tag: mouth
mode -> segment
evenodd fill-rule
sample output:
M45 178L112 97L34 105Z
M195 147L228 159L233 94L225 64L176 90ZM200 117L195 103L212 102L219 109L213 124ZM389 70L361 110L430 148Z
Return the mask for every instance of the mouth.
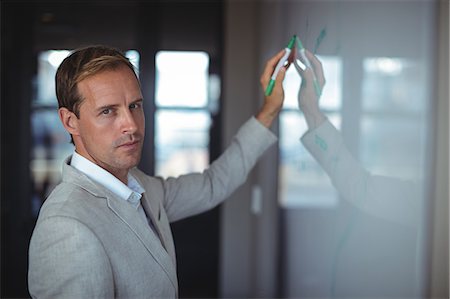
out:
M122 144L117 147L120 148L121 148L129 150L134 149L138 147L140 143L140 140L135 140L133 141L127 142Z

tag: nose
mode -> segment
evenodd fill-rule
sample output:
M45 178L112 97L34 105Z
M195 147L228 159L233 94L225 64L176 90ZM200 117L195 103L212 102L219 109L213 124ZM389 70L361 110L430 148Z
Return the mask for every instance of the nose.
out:
M134 134L137 130L137 122L135 118L135 115L129 110L128 110L123 113L121 125L122 125L122 133L125 134Z

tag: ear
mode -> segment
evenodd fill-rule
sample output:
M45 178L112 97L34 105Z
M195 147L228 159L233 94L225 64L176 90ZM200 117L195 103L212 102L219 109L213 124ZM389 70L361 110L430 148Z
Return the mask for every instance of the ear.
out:
M66 108L63 107L58 110L58 113L61 121L66 130L72 135L79 135L78 120L77 116Z

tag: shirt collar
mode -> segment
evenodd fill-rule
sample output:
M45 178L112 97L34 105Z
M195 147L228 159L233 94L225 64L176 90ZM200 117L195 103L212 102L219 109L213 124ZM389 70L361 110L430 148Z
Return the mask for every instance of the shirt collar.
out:
M143 193L145 191L136 179L129 172L127 178L128 184L126 185L109 172L74 151L70 164L72 166L83 173L91 179L105 187L123 200L129 201L133 206L138 207Z

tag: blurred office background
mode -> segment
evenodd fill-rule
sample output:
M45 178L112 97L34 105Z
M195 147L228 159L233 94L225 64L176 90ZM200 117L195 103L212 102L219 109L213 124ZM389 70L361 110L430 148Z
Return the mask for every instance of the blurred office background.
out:
M449 6L447 1L429 0L381 1L263 1L216 0L210 1L1 1L1 293L1 297L27 297L27 256L28 244L41 204L59 181L62 160L73 151L68 135L59 123L54 87L54 75L59 64L73 49L90 44L106 44L123 50L137 68L145 100L146 138L140 167L148 173L168 177L203 169L222 152L241 124L260 108L263 95L258 81L266 60L282 48L293 34L298 34L306 47L317 54L323 63L327 83L320 104L332 123L340 130L351 153L371 173L414 182L420 214L414 228L390 219L368 214L349 203L333 186L329 178L298 140L307 131L304 118L297 108L296 95L300 81L293 67L288 71L285 82L286 101L278 123L271 128L279 137L279 143L267 152L244 184L223 204L210 212L172 224L177 251L181 297L272 298L448 298L449 275L448 202L449 90Z

